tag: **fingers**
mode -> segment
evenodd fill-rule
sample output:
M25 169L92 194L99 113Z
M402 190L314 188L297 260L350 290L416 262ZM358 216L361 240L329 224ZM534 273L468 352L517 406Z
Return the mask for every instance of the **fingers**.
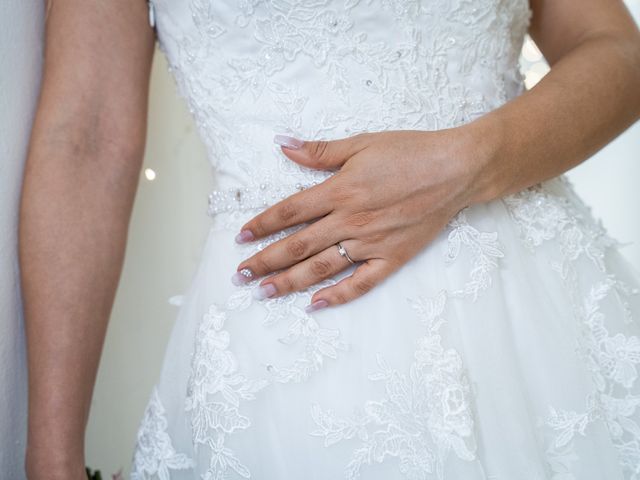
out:
M346 303L352 301L368 292L393 272L397 268L390 262L384 259L378 258L373 258L365 261L358 265L353 274L344 278L334 285L320 289L313 296L309 305L306 309L307 313L317 310L326 306L332 306Z
M254 292L254 297L258 299L272 298L285 295L292 292L302 290L333 276L353 264L339 254L336 245L332 246L282 272L263 280ZM319 290L314 294L310 303L304 310L309 313L325 307L347 303L367 293L399 267L387 260L379 258L370 258L357 264L353 274L344 278L334 285ZM358 241L354 239L341 242L345 247L354 261L358 262Z
M309 221L327 214L333 210L333 203L335 195L332 194L338 176L338 172L321 183L290 196L265 210L242 226L235 240L241 243L260 238L294 225ZM365 132L349 137L328 141L323 140L311 141L304 141L290 137L279 135L274 136L275 141L283 146L283 152L291 159L305 166L322 169L329 169L339 167L345 163L348 159L366 147L369 141L369 133Z
M309 221L328 214L333 210L330 193L335 183L335 175L322 182L299 192L295 193L283 200L271 206L253 218L242 227L236 239L239 243L264 237L294 225Z
M353 264L339 254L336 245L332 246L282 272L265 279L254 292L254 296L259 299L285 295L292 292L302 290L342 271ZM350 240L342 242L345 248L349 248L353 251L358 251L355 241Z
M369 132L363 132L352 136L328 141L327 140L305 141L295 138L277 134L274 138L274 142L282 146L282 151L292 160L302 165L313 168L320 169L331 169L340 167L351 157L366 147L370 140L370 136Z
M338 228L337 222L332 216L328 216L318 221L313 223L286 237L271 244L239 264L237 268L237 272L232 279L234 283L246 281L260 277L300 262L309 257L336 243L345 234ZM245 270L245 275L241 277L237 274Z

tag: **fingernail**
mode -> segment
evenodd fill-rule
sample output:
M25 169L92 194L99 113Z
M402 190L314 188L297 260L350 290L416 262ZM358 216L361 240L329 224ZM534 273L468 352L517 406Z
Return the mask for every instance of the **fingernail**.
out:
M244 268L234 274L231 278L233 284L238 286L244 284L253 279L253 272L248 268Z
M328 302L324 299L320 299L305 307L305 312L308 313L315 311L328 306Z
M268 284L262 285L257 288L253 291L253 295L255 299L261 300L270 297L276 293L276 288L273 284L269 283Z
M284 135L275 135L273 139L274 143L292 149L299 149L304 143L302 140L292 137Z
M250 241L254 239L254 237L253 233L249 230L243 230L238 234L236 235L235 240L238 243L244 243Z

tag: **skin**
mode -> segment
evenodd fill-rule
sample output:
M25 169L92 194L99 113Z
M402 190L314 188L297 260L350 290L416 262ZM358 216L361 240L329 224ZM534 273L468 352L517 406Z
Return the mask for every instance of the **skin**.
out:
M619 0L531 0L534 15L531 32L553 70L529 92L464 127L433 132L408 131L369 133L327 142L306 142L300 150L282 149L291 160L317 168L338 168L338 173L324 183L294 195L258 215L245 225L256 239L309 219L319 219L298 233L271 245L237 267L251 267L260 277L284 268L267 280L277 285L279 295L314 282L350 265L332 244L341 240L355 260L363 260L353 275L315 294L313 300L325 299L332 306L361 296L413 256L443 228L450 217L464 206L494 199L565 172L587 158L634 122L640 116L640 33ZM146 4L141 0L54 0L49 5L43 85L30 143L20 207L19 248L29 364L29 415L26 469L29 480L84 479L84 433L106 328L121 271L130 216L144 151L149 73L153 51L153 32L148 26Z
M145 140L148 86L153 50L153 31L148 24L146 3L127 0L55 0L48 5L44 75L40 97L31 136L19 213L19 254L27 340L29 401L27 444L25 467L28 479L86 479L84 468L84 434L105 333L122 267L129 221L140 172Z
M297 149L282 147L282 152L293 161L311 168L339 170L334 176L316 186L297 193L266 209L241 227L240 238L259 239L296 224L312 222L309 226L264 248L238 265L237 270L250 269L254 278L276 273L260 281L259 298L280 296L311 286L351 266L348 260L337 253L336 242L340 242L358 265L351 275L314 293L307 311L347 303L365 294L417 254L445 227L449 219L462 208L498 198L559 175L587 159L640 117L640 33L622 2L609 0L532 0L533 17L529 33L553 68L534 88L475 121L460 127L436 131L389 131L363 134L331 141L306 141Z

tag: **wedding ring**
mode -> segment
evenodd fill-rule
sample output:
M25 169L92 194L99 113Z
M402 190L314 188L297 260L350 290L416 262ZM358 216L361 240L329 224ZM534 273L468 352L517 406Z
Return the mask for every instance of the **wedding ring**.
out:
M338 247L338 251L340 255L346 258L351 264L355 263L350 257L347 252L345 248L341 244L339 241L336 245Z

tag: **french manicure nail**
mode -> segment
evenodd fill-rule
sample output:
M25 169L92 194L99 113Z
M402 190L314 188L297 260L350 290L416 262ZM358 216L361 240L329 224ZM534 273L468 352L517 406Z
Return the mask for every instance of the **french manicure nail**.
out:
M235 240L237 243L244 243L250 241L254 239L254 237L253 233L249 230L242 230L241 232L236 235Z
M273 139L274 143L285 147L291 149L299 149L305 143L301 140L290 136L282 135L275 135Z
M308 313L315 311L328 306L328 302L324 299L320 299L305 307L305 312Z
M270 297L276 293L276 288L273 284L269 283L268 284L262 285L258 287L253 291L253 295L255 299L261 300Z
M244 284L253 279L253 272L248 268L244 268L234 274L231 278L233 284L238 286Z

